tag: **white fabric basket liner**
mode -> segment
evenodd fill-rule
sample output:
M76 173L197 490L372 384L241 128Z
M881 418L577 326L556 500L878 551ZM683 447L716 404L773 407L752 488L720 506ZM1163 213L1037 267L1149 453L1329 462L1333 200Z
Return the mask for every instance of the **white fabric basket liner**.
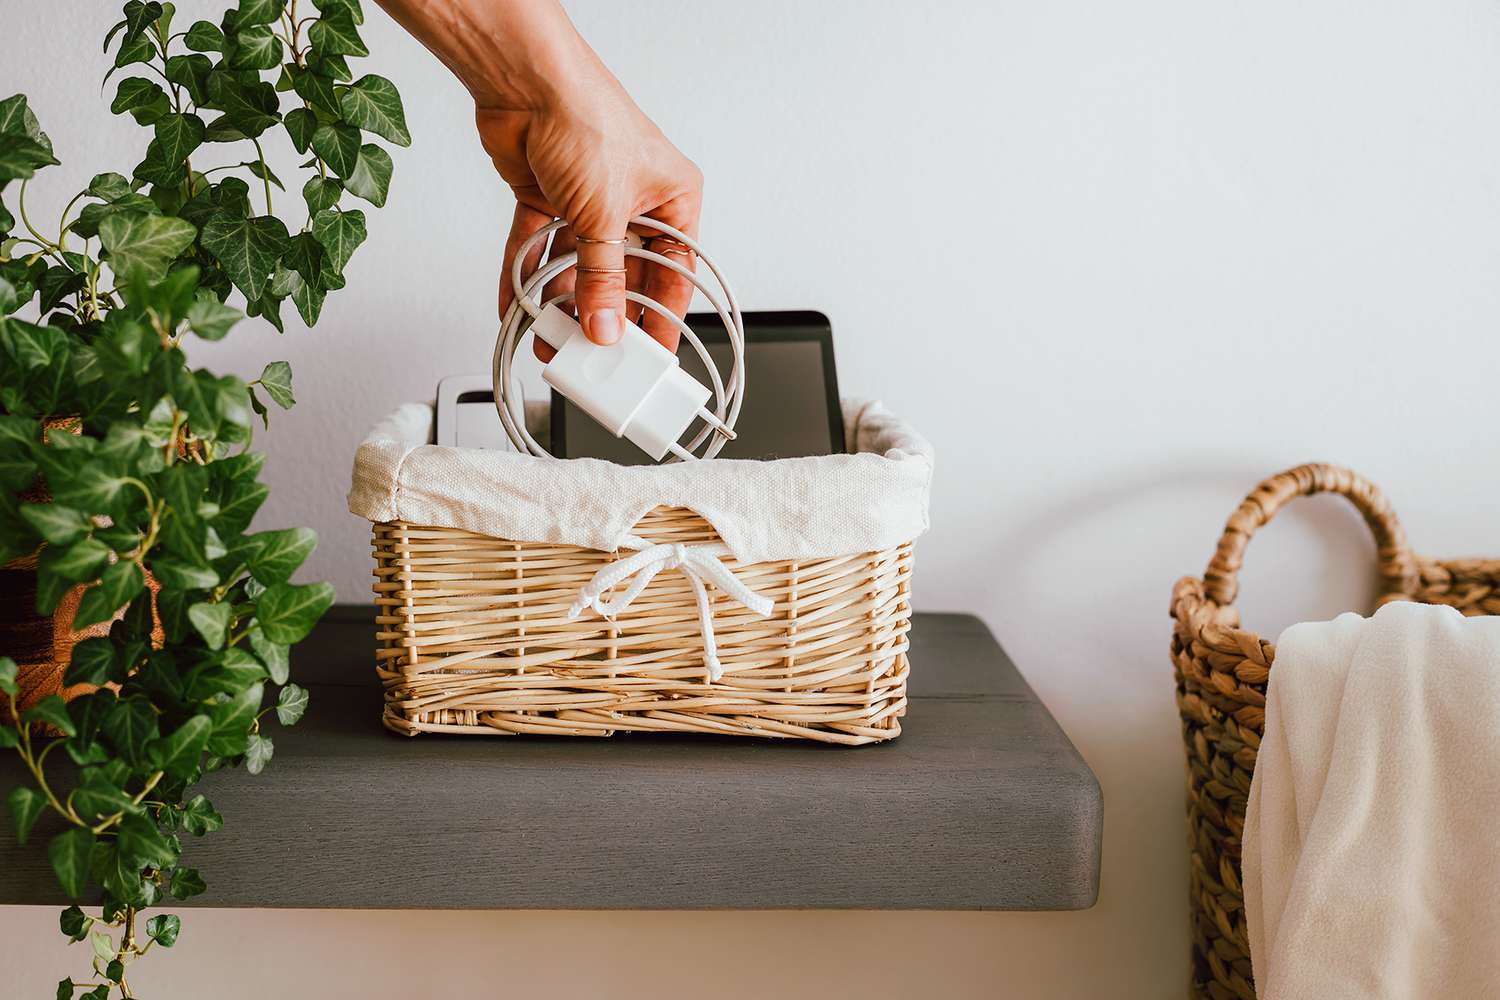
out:
M513 541L558 543L614 552L629 541L633 525L657 506L690 508L711 523L733 556L742 563L834 557L887 549L915 539L927 529L933 454L931 446L915 429L874 401L845 399L842 403L849 454L764 461L721 459L634 468L596 459L555 460L506 451L433 446L433 406L422 403L405 404L377 425L357 450L348 510L368 520L455 528ZM528 412L528 424L546 419L545 406Z

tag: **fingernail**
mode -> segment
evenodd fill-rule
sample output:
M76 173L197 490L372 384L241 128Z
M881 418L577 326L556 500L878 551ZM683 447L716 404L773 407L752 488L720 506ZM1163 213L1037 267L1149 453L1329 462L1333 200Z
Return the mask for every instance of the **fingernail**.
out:
M596 344L607 345L613 344L621 338L623 331L620 316L617 311L610 309L602 309L594 312L589 319L589 335Z

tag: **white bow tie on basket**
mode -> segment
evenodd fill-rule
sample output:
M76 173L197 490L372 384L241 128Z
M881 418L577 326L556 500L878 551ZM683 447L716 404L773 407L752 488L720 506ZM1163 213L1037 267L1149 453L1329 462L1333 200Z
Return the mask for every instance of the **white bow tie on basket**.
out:
M718 657L713 625L713 614L705 582L711 583L728 596L762 618L771 614L775 602L749 589L720 561L720 557L732 554L723 542L688 544L650 543L636 535L626 535L620 542L620 547L636 550L632 555L604 566L580 590L567 614L568 621L575 620L590 606L605 619L611 619L626 610L661 570L679 570L689 581L694 589L704 645L704 658L710 682L719 680L724 672ZM623 592L612 600L605 600L601 596L627 579L631 581Z

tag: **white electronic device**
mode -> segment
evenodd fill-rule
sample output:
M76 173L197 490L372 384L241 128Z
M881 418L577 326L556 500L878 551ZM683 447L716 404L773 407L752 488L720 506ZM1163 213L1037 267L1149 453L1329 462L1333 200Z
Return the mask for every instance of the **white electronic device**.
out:
M612 345L597 345L588 339L577 321L560 307L575 298L571 292L541 302L542 288L558 275L577 264L576 252L545 261L529 279L522 281L522 264L532 249L567 224L560 219L539 230L516 250L511 277L516 296L503 317L493 360L493 400L509 440L517 451L548 457L551 453L534 439L525 427L524 398L512 361L522 339L529 330L558 350L542 371L543 380L616 435L632 441L656 462L712 458L733 435L745 393L744 328L741 313L724 276L693 240L673 227L641 215L631 220L634 226L663 235L691 252L712 273L719 290L711 289L694 271L660 253L630 244L622 247L624 253L667 268L691 282L706 297L725 326L734 357L728 379L723 379L702 341L679 316L649 297L629 290L625 297L673 323L702 359L713 386L709 389L679 367L677 357L634 324L626 322L623 337ZM686 445L679 441L696 420L704 425Z
M510 451L514 449L503 425L497 420L494 406L492 376L485 374L445 376L438 384L435 417L435 444L442 446Z

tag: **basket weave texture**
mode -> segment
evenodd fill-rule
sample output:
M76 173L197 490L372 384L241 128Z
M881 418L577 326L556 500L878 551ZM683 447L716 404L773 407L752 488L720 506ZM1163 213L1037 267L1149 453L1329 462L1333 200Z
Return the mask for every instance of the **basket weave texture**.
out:
M568 610L581 588L619 554L567 545L510 541L458 529L390 522L374 524L378 666L385 693L384 724L399 733L529 734L603 736L623 731L677 732L808 739L855 746L899 736L906 695L912 544L842 557L742 564L728 557L723 562L744 585L775 602L766 619L710 590L722 677L710 683L705 670L704 642L691 582L676 572L662 572L612 621L590 612L569 621ZM711 525L689 509L660 507L643 516L633 532L650 543L687 544L719 541Z
M1229 518L1204 578L1184 577L1174 588L1171 609L1174 626L1171 647L1184 740L1186 744L1192 935L1192 992L1195 997L1217 1000L1254 1000L1240 867L1242 835L1251 780L1264 727L1265 693L1275 655L1274 644L1241 627L1236 603L1238 573L1248 539L1294 497L1331 492L1348 498L1363 516L1376 539L1380 604L1400 600L1452 606L1468 616L1500 614L1500 560L1435 560L1414 555L1386 498L1373 484L1346 468L1310 463L1273 476L1252 491Z

